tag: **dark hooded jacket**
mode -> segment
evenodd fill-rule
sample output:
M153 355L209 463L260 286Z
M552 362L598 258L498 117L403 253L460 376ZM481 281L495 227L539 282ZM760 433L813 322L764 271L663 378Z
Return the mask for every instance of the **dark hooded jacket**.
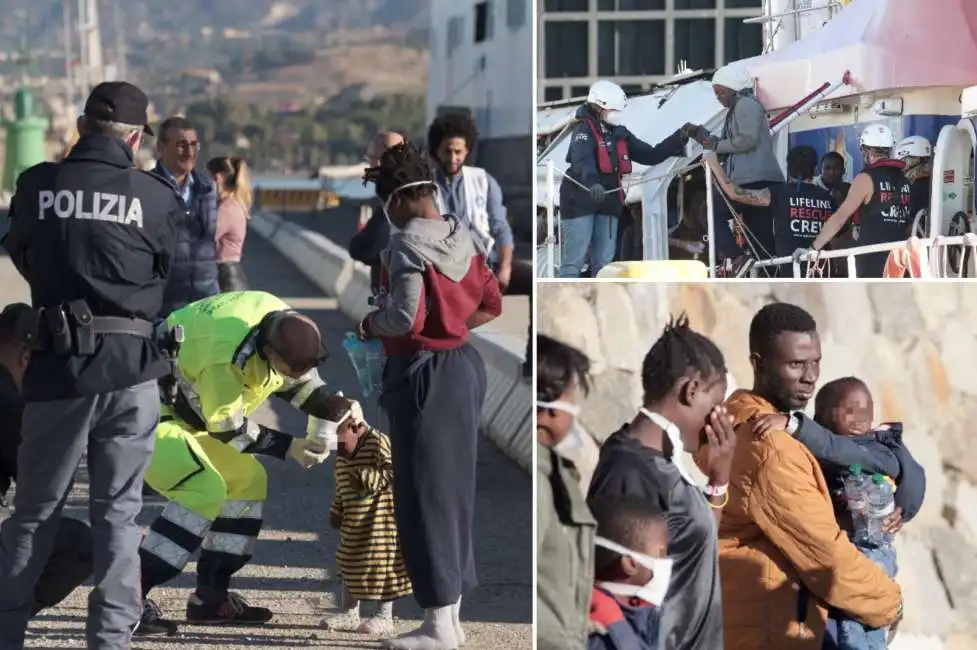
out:
M217 226L217 198L216 189L212 181L195 170L191 172L193 185L190 204L186 204L178 192L177 197L185 211L178 216L176 245L171 263L171 270L164 296L164 304L159 317L164 317L187 304L220 293L217 263L216 234ZM153 173L164 178L168 178L166 171L158 164Z

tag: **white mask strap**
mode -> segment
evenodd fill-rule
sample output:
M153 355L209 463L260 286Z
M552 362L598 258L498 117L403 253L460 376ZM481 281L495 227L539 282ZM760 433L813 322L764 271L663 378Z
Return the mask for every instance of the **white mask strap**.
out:
M555 401L551 402L537 402L536 404L537 408L552 409L561 411L569 414L575 417L579 416L581 409L579 405L564 401Z
M384 212L387 212L392 199L396 194L406 189L414 187L424 186L426 185L435 186L435 182L425 180L423 181L416 181L405 184L394 189L388 196L383 205Z
M664 602L669 588L674 561L670 558L657 559L634 551L605 538L601 537L595 537L595 545L600 546L623 556L629 556L653 573L651 581L642 586L608 582L599 582L598 585L617 595L627 597L637 597L659 608Z
M682 455L685 451L684 444L681 438L680 431L676 425L660 414L652 412L646 408L642 407L639 412L661 428L666 434L673 448L672 452L672 456L669 460L678 470L680 474L686 482L692 485L697 485L696 481L684 467Z
M632 550L611 540L599 536L594 538L594 545L599 546L623 556L627 556L631 557L647 568L653 570L658 560L644 554Z

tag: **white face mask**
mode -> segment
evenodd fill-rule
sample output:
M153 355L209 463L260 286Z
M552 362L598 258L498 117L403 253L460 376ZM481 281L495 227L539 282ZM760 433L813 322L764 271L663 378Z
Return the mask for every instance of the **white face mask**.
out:
M608 124L614 126L620 124L620 111L613 110L615 111L605 111L603 121Z
M669 461L676 467L683 478L690 484L697 485L696 481L686 469L683 462L685 449L678 427L663 416L657 413L652 412L647 409L642 407L639 412L661 428L666 434L673 448L672 456Z
M597 585L611 593L626 598L635 597L657 607L661 607L667 594L674 561L670 558L654 558L627 548L607 539L596 536L594 544L624 556L629 556L637 563L652 571L652 578L647 584L640 586L608 582L598 582Z
M581 406L563 401L537 402L537 407L558 410L573 415L573 421L565 437L551 448L556 454L568 460L574 460L575 454L584 447L587 438L587 434L578 421Z
M433 186L436 184L432 181L415 181L398 187L393 190L382 205L382 210L393 234L397 233L401 231L391 220L389 214L389 207L393 198L397 193L409 188L427 185Z

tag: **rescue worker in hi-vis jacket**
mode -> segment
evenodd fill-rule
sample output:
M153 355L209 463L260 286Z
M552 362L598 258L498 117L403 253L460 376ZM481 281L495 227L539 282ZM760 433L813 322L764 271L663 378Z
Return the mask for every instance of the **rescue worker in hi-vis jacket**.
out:
M196 589L187 603L186 620L192 623L265 623L273 617L270 609L251 606L229 589L231 577L248 563L262 524L262 512L268 489L266 471L254 455L260 454L281 459L292 458L306 470L324 461L335 445L341 426L363 420L359 403L330 392L316 370L326 357L318 329L311 319L290 309L281 299L261 291L225 293L192 303L172 313L167 320L171 327L182 326L186 335L177 360L177 395L172 407L163 406L156 434L156 446L145 478L148 485L170 501L153 523L140 548L144 611L135 635L175 634L177 624L163 618L161 610L147 596L150 590L180 575L191 555L199 549ZM309 438L293 436L258 424L250 417L272 395L277 395L309 415Z
M654 147L641 140L619 123L621 111L627 106L627 96L621 86L606 80L599 80L590 87L586 105L580 107L575 116L578 122L572 133L566 161L569 165L560 187L561 251L560 277L579 278L590 251L590 275L594 276L614 258L618 232L618 220L624 208L627 188L622 187L623 177L632 172L632 161L647 166L657 165L672 157L685 156L684 146L689 136L697 132L698 126L686 125Z

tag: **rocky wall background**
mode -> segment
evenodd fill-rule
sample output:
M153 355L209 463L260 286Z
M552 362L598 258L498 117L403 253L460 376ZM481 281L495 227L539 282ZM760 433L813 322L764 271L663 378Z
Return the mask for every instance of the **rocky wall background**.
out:
M821 331L823 359L820 383L851 374L867 382L874 394L878 420L903 420L907 445L927 471L927 502L918 517L906 526L897 541L901 583L906 598L906 616L893 647L897 650L977 650L977 284L945 283L749 283L667 285L587 283L539 283L538 330L583 350L592 360L595 386L584 406L582 421L596 442L579 460L586 471L596 462L597 444L635 414L641 396L639 370L643 357L672 313L687 312L694 328L712 338L723 351L735 385L748 388L752 382L747 348L750 319L761 306L772 301L794 302L813 314Z

